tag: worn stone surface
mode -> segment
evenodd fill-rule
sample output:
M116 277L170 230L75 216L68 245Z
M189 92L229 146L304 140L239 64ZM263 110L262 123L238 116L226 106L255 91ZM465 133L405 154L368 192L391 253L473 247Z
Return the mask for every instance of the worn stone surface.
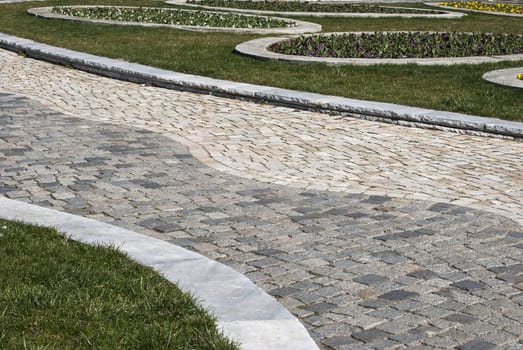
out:
M389 197L384 195L340 192L276 185L235 176L214 169L197 160L172 134L151 130L135 123L107 123L110 112L97 113L100 109L76 113L80 106L72 107L66 115L25 97L1 93L0 98L0 189L5 196L105 221L177 244L222 262L243 273L266 291L271 293L305 324L313 337L323 348L344 349L370 348L391 349L409 347L437 348L475 344L520 345L523 319L521 284L516 277L521 276L523 263L520 225L504 216L451 204ZM64 105L84 101L64 98ZM71 84L70 91L83 91ZM506 141L509 148L515 144Z
M83 118L135 126L174 138L189 147L191 154L211 167L237 176L310 190L328 190L443 202L486 210L510 217L523 225L523 181L522 142L494 139L396 126L302 111L166 90L107 79L20 57L5 51L0 51L0 89L32 98L56 110ZM433 211L446 210L443 205L434 207ZM371 109L374 103L361 101ZM383 215L387 215L387 209L384 205Z

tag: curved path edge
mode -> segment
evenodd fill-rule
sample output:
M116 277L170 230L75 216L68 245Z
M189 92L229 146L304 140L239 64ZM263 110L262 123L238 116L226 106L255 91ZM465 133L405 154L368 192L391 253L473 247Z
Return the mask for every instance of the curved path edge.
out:
M500 85L523 89L523 81L517 78L518 73L523 73L523 67L521 68L501 69L488 72L482 75L482 79Z
M384 64L403 65L407 64L428 65L480 64L485 63L494 63L506 61L518 61L523 60L523 54L519 54L488 56L448 57L426 58L350 58L320 57L306 56L283 54L270 51L269 47L280 42L289 40L289 37L264 37L247 41L239 44L235 47L235 51L240 54L257 59L282 61L295 64L320 63L337 66L340 65L360 65L364 66ZM321 33L323 36L336 35L349 33L358 35L365 34L372 34L375 32L334 32L332 33ZM392 30L390 33L396 33ZM312 35L304 35L308 37Z
M243 28L221 27L202 26L190 25L163 24L157 23L145 23L126 21L107 20L83 17L56 14L52 12L52 7L38 7L28 9L27 13L33 16L49 19L57 19L69 21L73 21L103 25L122 25L126 26L159 27L202 32L219 32L238 33L261 34L290 34L311 33L320 32L322 29L321 25L315 23L280 17L271 17L288 23L294 22L296 26L286 27L264 28ZM63 7L78 8L111 7L110 6L76 5L69 5ZM119 6L122 8L139 8L132 6ZM255 14L243 14L243 16L255 17ZM186 12L196 12L196 10L182 10ZM218 13L220 12L204 11L210 13Z
M83 243L107 245L116 247L138 263L151 267L162 274L169 281L176 284L183 290L192 293L204 307L209 308L218 320L218 326L226 336L240 343L244 350L285 350L289 349L300 350L318 350L317 346L304 327L292 314L273 298L252 283L247 277L224 265L193 252L170 243L98 221L10 199L0 197L0 218L55 228L72 239Z
M480 135L494 135L518 138L523 138L523 123L492 118L385 103L368 101L299 91L230 81L176 72L153 67L89 54L39 43L0 32L0 48L24 54L29 57L69 66L74 68L104 76L137 83L144 83L166 88L240 99L259 101L306 110L337 114L342 116L426 128L457 131Z

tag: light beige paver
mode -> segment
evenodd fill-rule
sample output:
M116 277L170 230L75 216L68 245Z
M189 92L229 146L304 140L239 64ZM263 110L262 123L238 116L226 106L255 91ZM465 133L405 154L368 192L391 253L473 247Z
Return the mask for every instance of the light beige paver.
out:
M57 111L83 118L134 126L161 133L187 145L195 157L210 166L233 175L301 188L383 195L406 198L448 202L498 213L523 223L523 142L404 127L327 115L216 97L168 90L117 81L21 57L6 51L0 51L0 90L30 97Z

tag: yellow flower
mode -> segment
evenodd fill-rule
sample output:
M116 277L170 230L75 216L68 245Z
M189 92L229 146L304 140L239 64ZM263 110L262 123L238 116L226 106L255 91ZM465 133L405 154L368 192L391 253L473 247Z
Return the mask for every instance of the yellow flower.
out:
M485 3L477 1L470 1L464 2L458 1L460 2L441 2L440 4L457 8L471 9L475 10L491 12L504 12L518 14L523 14L523 7L520 5L507 4L499 3L493 4Z

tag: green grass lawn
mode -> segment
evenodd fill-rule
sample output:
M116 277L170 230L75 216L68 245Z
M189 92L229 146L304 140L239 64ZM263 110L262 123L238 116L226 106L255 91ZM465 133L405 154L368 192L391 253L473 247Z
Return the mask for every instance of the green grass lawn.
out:
M207 312L197 305L192 297L182 292L151 269L130 261L126 256L112 248L96 247L72 241L52 230L8 221L0 220L0 349L116 349L235 350L239 349L216 330L215 321Z
M165 6L159 1L132 0L128 1L110 0L102 1L84 0L80 1L59 1L6 4L0 5L0 31L54 45L177 71L225 79L335 95L480 115L523 121L523 90L499 86L481 80L482 74L493 69L523 67L523 61L492 64L446 66L386 65L363 67L352 66L331 67L320 64L300 65L263 61L240 56L232 52L236 44L259 36L253 35L222 33L203 33L166 29L96 25L35 18L25 14L26 8L62 4L117 4L151 6ZM523 18L469 13L466 17L459 19L374 19L350 18L340 19L295 17L322 24L325 32L342 31L415 30L448 31L469 31L523 33Z

